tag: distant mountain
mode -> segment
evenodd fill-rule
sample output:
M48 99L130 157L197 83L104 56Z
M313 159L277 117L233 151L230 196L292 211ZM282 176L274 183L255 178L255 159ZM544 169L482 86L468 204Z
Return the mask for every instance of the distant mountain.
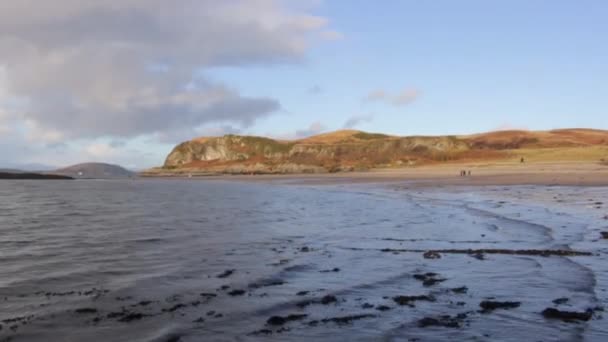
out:
M143 176L198 175L223 173L236 174L277 173L308 173L345 171L392 167L404 167L428 164L467 162L509 161L515 162L576 161L600 162L608 159L608 131L588 129L562 129L549 131L501 131L462 136L409 136L403 137L349 130L328 133L297 140L278 140L262 137L230 135L198 138L177 145L167 157L164 166L141 172Z
M129 178L135 177L135 173L117 165L102 163L83 163L47 172L49 174L63 175L83 179L106 179Z

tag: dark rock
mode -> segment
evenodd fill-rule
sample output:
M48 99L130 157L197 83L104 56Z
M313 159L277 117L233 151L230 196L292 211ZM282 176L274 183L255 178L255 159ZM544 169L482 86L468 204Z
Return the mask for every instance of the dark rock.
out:
M231 270L226 270L222 273L218 275L217 274L217 278L226 278L232 275L235 271L234 269L229 269Z
M301 292L297 292L296 295L299 296L304 296L310 293L308 292L310 291L299 291Z
M171 307L171 308L161 310L164 312L174 312L182 308L186 307L186 305L180 303Z
M337 302L337 298L335 296L331 295L326 295L321 299L320 303L324 305L328 305L328 304Z
M553 308L548 308L542 311L542 315L546 318L553 319L560 319L566 321L573 321L578 320L587 321L591 319L593 314L593 310L589 309L583 312L564 311Z
M300 252L310 252L311 249L309 247L305 246L301 248L300 247Z
M507 301L503 302L497 301L483 301L480 303L480 307L484 310L481 312L490 312L497 309L507 309L516 308L520 306L522 302L515 302Z
M391 307L384 305L380 305L376 307L376 310L381 311L387 311L392 309Z
M398 304L401 305L412 305L412 302L419 301L426 301L433 302L436 300L433 296L427 295L420 295L416 296L399 296L393 297L393 301Z
M469 254L473 257L479 260L485 260L485 255L482 253L471 253L473 254Z
M326 323L332 322L338 324L348 324L355 320L358 320L366 318L371 318L376 317L375 315L367 314L360 314L358 315L353 315L338 317L328 318L321 320L321 322Z
M540 256L546 257L553 256L592 256L593 254L589 252L570 250L539 250L535 249L527 250L497 249L441 249L439 250L427 251L423 253L435 252L433 253L456 254L466 254L470 255L481 254L492 254L515 255ZM415 252L419 253L424 251L416 249L392 249L386 248L379 251L384 252Z
M211 298L213 297L217 297L217 294L211 293L200 293L200 296L203 297Z
M446 279L440 278L429 278L423 282L423 286L427 287L432 286L438 283L446 281Z
M424 253L423 256L426 259L437 259L441 258L441 254L437 252L433 251L428 251Z
M279 286L285 284L285 281L276 279L267 279L269 280L264 280L259 282L250 284L248 287L252 289L256 289L264 287Z
M294 321L303 319L309 316L305 314L291 314L289 315L284 317L280 316L273 316L268 319L267 322L268 325L272 325L276 326L283 325L291 321Z
M201 323L205 322L204 318L203 317L199 317L199 318L193 321L193 323Z
M422 328L431 326L435 326L451 328L458 328L461 326L461 322L457 319L447 315L445 316L441 316L437 318L427 317L423 318L418 321L418 326Z
M602 238L604 239L608 239L608 231L605 231L600 233Z
M375 306L369 303L365 303L361 306L363 310L364 309L370 309L374 307Z
M147 315L145 315L141 313L128 313L118 320L118 321L123 322L129 322L137 320L140 320L146 316Z
M98 310L94 308L80 308L75 310L75 312L79 314L93 314L98 312Z
M244 290L236 289L234 290L233 290L229 292L228 291L228 295L233 296L241 296L245 294L245 292Z
M334 273L340 272L340 268L334 268L330 270L322 270L319 272L323 273L327 273L336 272Z
M465 286L461 286L463 287L453 288L449 291L455 292L453 293L463 294L468 292L468 288Z
M173 337L169 337L166 341L167 342L177 342L181 341L181 337L179 336L171 336Z
M565 297L563 298L559 298L552 301L554 304L559 305L567 303L569 300L569 298L565 298Z
M436 284L441 282L446 281L446 279L440 278L435 278L439 275L433 272L429 272L425 274L415 274L413 277L417 280L422 281L424 286L432 286Z
M295 304L300 308L304 308L310 305L316 303L312 300L304 300L306 301L301 301Z
M121 311L123 312L111 312L106 315L106 317L110 319L126 316L128 313L125 311Z
M261 335L259 334L269 335L273 333L272 330L268 329L263 329L256 331L251 334L254 335Z

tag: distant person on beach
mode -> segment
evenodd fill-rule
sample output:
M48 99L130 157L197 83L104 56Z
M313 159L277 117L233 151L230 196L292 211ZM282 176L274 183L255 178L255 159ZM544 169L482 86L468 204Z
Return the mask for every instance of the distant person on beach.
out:
M471 170L468 171L468 176L471 176Z
M520 163L524 163L525 161L523 157L520 159Z

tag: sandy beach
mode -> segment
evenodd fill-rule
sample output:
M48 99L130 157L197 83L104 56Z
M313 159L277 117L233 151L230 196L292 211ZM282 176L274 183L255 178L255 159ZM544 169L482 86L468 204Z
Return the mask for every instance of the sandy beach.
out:
M565 162L525 163L494 163L473 163L443 164L406 168L384 169L377 169L364 172L352 172L317 174L254 175L229 175L194 177L194 179L213 180L262 181L294 182L304 184L319 184L370 183L405 182L411 186L446 186L450 185L459 186L508 185L552 185L585 186L608 186L608 166L597 163ZM471 171L471 176L458 176L461 170Z

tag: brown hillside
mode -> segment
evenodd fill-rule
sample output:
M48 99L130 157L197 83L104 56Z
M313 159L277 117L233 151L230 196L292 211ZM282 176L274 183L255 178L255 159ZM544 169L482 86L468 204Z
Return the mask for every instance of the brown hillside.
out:
M557 158L572 160L593 160L598 162L608 156L608 131L585 129L561 129L549 131L500 131L464 136L417 136L403 137L352 130L343 130L290 141L281 141L263 137L228 135L221 137L201 137L182 143L175 147L168 156L162 169L156 169L166 173L194 172L229 173L287 173L310 172L331 172L384 167L398 167L450 162L502 160L512 160L524 157L528 160L553 160Z

